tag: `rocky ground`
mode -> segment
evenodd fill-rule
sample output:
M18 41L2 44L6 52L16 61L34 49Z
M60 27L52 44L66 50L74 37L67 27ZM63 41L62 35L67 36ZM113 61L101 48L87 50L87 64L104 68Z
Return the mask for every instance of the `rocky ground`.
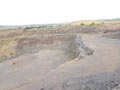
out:
M120 46L120 41L116 39L111 39L103 37L99 34L78 34L76 35L60 36L59 35L59 40L55 41L52 42L55 44L43 44L43 42L38 50L34 48L27 47L27 44L25 44L27 48L23 47L25 49L21 50L22 51L30 51L20 55L19 56L5 61L1 63L0 64L0 89L3 90L113 90L118 90L120 81L119 72L119 68L120 60L119 62L120 49L119 44ZM23 42L29 42L29 40L25 38L25 41L24 40L20 43L24 47L24 43ZM64 39L60 39L60 38L64 37Z
M0 61L1 59L0 66L0 90L120 90L120 39L119 32L114 31L116 32L108 31L110 32L89 33L62 33L56 34L52 33L48 34L39 34L33 31L20 31L16 32L10 30L8 34L5 30L5 33L0 33L1 36L0 41Z

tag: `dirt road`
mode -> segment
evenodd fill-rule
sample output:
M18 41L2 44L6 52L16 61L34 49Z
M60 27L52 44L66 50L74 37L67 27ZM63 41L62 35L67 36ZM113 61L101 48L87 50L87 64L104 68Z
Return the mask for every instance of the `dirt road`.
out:
M109 87L110 86L105 87L104 85L102 86L101 84L99 85L95 83L95 85L90 84L86 84L86 82L90 81L91 79L93 80L97 77L96 81L102 83L103 83L107 80L108 81L114 80L114 78L111 78L111 73L118 69L120 66L120 40L107 38L103 37L99 34L82 34L81 36L84 44L91 49L94 50L93 55L87 56L79 60L74 59L72 60L69 59L64 51L59 49L43 49L36 53L31 53L22 55L18 57L9 60L3 61L5 62L0 63L0 90L109 90ZM96 75L98 76L92 78L90 77L89 79L89 76L93 76ZM99 75L103 74L104 76L103 77L99 76ZM102 89L100 88L102 87L104 88ZM111 89L110 90L112 90L113 86ZM83 83L85 84L80 84Z

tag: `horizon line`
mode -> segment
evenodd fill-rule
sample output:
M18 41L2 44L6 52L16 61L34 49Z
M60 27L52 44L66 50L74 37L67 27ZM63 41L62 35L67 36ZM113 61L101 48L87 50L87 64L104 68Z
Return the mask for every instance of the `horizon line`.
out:
M7 26L5 27L9 26L8 27L12 26L10 27L15 26L30 26L34 25L32 26L39 25L51 25L62 24L74 22L79 21L109 21L120 20L120 18L113 18L109 19L85 19L77 20L65 21L61 22L57 22L51 23L53 22L49 23L41 23L31 24L33 23L29 24L10 24L12 25L8 24L4 25L0 25L0 27L2 27Z

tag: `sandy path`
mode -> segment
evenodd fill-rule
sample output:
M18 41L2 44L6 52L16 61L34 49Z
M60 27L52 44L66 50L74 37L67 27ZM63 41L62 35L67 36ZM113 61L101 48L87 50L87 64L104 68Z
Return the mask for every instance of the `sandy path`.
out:
M64 64L63 64L58 68L62 70L63 69L66 73L68 70L68 74L69 72L71 73L75 73L76 71L82 74L79 75L88 75L96 73L106 72L110 72L116 69L120 66L120 49L119 44L120 46L120 42L119 40L115 40L114 38L114 40L102 37L99 35L83 35L82 39L86 45L90 47L93 51L94 49L94 54L83 59L79 61L78 62L73 60ZM69 71L73 71L71 72Z
M95 74L107 72L111 72L115 70L120 67L120 49L119 44L120 46L120 41L114 39L114 40L107 38L101 37L100 35L96 35L92 34L94 35L82 35L82 39L84 42L84 44L91 48L93 51L94 49L94 54L83 59L78 61L73 60L67 61L63 51L57 50L45 50L38 52L40 53L29 54L23 55L13 59L0 63L0 90L65 90L62 83L67 82L68 79L74 78L87 76ZM15 65L14 63L15 61Z
M0 90L16 90L25 85L25 86L29 84L34 80L35 82L39 77L39 79L41 82L45 74L49 72L49 71L54 69L60 64L65 62L66 58L67 57L65 57L63 52L59 50L52 50L46 49L48 50L42 50L38 52L40 53L36 53L23 55L8 61L6 61L0 64ZM27 89L22 89L25 90ZM14 63L16 64L13 64Z

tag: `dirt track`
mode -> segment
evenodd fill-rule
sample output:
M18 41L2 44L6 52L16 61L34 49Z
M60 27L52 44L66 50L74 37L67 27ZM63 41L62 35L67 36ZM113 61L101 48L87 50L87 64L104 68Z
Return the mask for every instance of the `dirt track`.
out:
M119 82L115 80L116 77L112 75L115 73L116 76L118 76L120 73L116 73L116 70L120 68L120 40L107 38L103 37L99 34L83 34L81 35L84 45L88 47L92 50L94 50L93 55L91 55L87 56L87 55L79 60L75 58L76 59L72 59L68 57L68 53L66 53L67 47L66 43L62 44L61 43L63 49L53 48L42 49L35 53L32 53L24 54L12 59L4 61L5 62L0 63L0 90L111 90L116 87L119 86ZM115 84L114 87L109 87L112 85L106 85L113 81L115 82L112 84L118 83L115 87ZM94 83L94 85L92 84L87 85L89 84L87 83ZM105 76L100 76L103 74ZM106 86L102 85L105 84ZM119 80L120 78L117 78ZM120 89L115 89L118 90Z

